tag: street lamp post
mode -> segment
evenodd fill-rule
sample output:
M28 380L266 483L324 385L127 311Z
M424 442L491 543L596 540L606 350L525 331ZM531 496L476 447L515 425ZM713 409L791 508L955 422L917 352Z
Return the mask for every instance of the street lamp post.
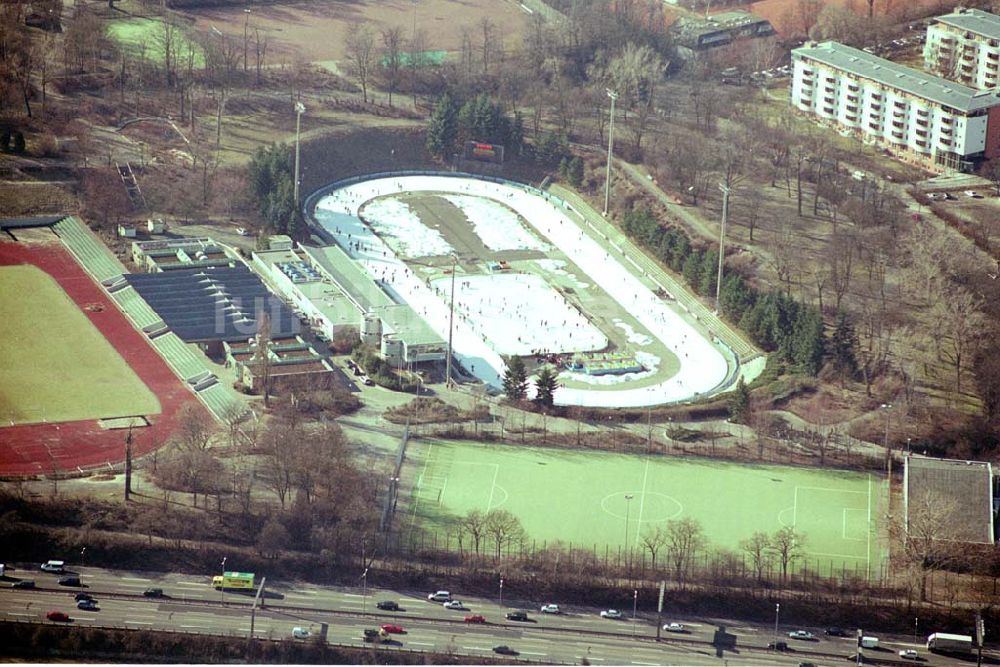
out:
M728 219L728 205L730 192L730 188L720 183L719 187L723 194L723 201L719 248L719 257L717 275L716 302L716 315L720 310L720 298L723 275L724 257L724 245L727 221Z
M632 630L633 637L635 636L636 632L637 601L637 595L638 593L637 589L634 589L633 600Z
M366 612L367 592L367 580L368 568L365 568L361 576L363 583L363 614L367 613Z
M613 148L614 124L614 114L615 102L618 97L618 92L606 88L606 92L611 101L609 131L609 140L607 161L606 174L605 199L603 215L607 217L609 206L609 190L611 174L611 168Z
M454 311L455 287L455 275L457 267L457 258L454 254L452 257L451 280L451 288L449 312L449 319L448 342L446 364L446 371L445 386L450 388L451 384L453 341Z
M625 494L624 498L626 502L625 532L625 534L626 563L629 563L629 520L630 502L633 498L633 494Z
M221 594L221 602L224 607L225 580L225 568L227 557L223 557L221 562L222 572L222 580L220 588Z
M503 586L504 580L502 575L499 580L499 603L501 608L503 608Z
M775 624L773 640L774 650L777 650L777 642L779 621L780 609L780 603L776 603L776 609Z
M294 170L293 199L297 215L299 206L299 193L300 187L299 183L300 167L300 122L301 116L306 110L304 105L300 102L296 102L294 108L296 112L295 158Z
M891 412L892 405L885 403L881 405L881 409L885 411L886 420L884 438L884 446L886 454L887 476L891 479L892 469L892 457L889 442L889 435Z

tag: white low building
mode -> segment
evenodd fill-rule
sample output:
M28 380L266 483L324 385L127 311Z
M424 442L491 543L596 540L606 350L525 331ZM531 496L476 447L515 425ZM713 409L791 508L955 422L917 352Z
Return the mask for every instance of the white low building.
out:
M926 70L978 89L992 89L1000 86L1000 16L979 10L958 7L954 12L934 18L929 24L923 53Z
M941 170L971 170L979 161L1000 155L1000 94L996 91L980 91L873 55L835 42L809 43L792 51L791 103L795 108L836 126L848 129L867 142L883 146L904 159Z

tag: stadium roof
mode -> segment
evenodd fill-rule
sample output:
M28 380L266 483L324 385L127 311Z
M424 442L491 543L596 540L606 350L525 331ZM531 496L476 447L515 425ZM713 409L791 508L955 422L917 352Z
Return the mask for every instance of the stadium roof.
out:
M968 8L957 8L955 12L934 18L932 23L940 23L956 27L961 30L966 30L989 38L1000 39L1000 16L976 9Z
M918 97L964 112L971 112L989 108L1000 104L1000 95L994 90L981 91L876 56L867 52L834 42L829 41L818 44L809 43L792 51L793 57L803 57L881 84L887 88L900 90Z
M965 542L992 544L994 540L991 464L981 462L915 457L907 457L905 473L905 494L908 527L913 519L909 513L920 511L920 499L930 497L930 502L937 504L947 504L949 533L945 538Z
M179 270L161 273L126 274L125 278L171 329L177 335L186 342L230 341L250 338L256 334L258 312L270 313L272 337L294 335L300 333L300 323L293 313L277 298L270 293L257 276L244 266Z

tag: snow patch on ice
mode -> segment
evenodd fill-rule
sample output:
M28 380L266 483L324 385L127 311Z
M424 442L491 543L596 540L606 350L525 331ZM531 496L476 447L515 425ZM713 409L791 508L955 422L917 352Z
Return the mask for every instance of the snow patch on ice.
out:
M542 269L551 274L568 277L572 282L572 286L576 289L586 289L590 287L589 283L580 281L575 274L564 269L566 262L562 260L544 259L539 260L534 260L537 265Z
M533 233L524 226L516 214L508 207L497 201L476 196L450 194L441 196L461 210L472 224L475 232L486 247L494 251L515 250L529 250L550 251L552 247L543 242Z
M649 336L635 331L633 327L619 318L614 318L612 321L615 327L622 329L625 333L628 341L634 344L643 346L651 344L654 340Z
M405 202L393 197L383 197L369 203L364 207L363 217L377 234L382 237L391 248L404 256L413 258L440 255L451 255L455 250L443 237L440 232L426 226Z

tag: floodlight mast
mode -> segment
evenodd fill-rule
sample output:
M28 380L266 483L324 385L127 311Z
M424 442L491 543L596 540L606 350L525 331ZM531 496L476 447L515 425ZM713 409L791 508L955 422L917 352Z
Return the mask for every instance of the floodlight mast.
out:
M615 101L618 99L619 93L606 88L606 93L611 100L610 117L608 154L607 160L606 177L605 198L603 214L606 217L608 213L609 205L609 193L611 173L611 168L613 148L614 128L614 115Z
M295 158L294 169L293 201L297 214L299 206L299 195L300 187L299 183L300 177L300 124L301 116L306 110L304 105L300 102L296 102L294 108L296 112Z

